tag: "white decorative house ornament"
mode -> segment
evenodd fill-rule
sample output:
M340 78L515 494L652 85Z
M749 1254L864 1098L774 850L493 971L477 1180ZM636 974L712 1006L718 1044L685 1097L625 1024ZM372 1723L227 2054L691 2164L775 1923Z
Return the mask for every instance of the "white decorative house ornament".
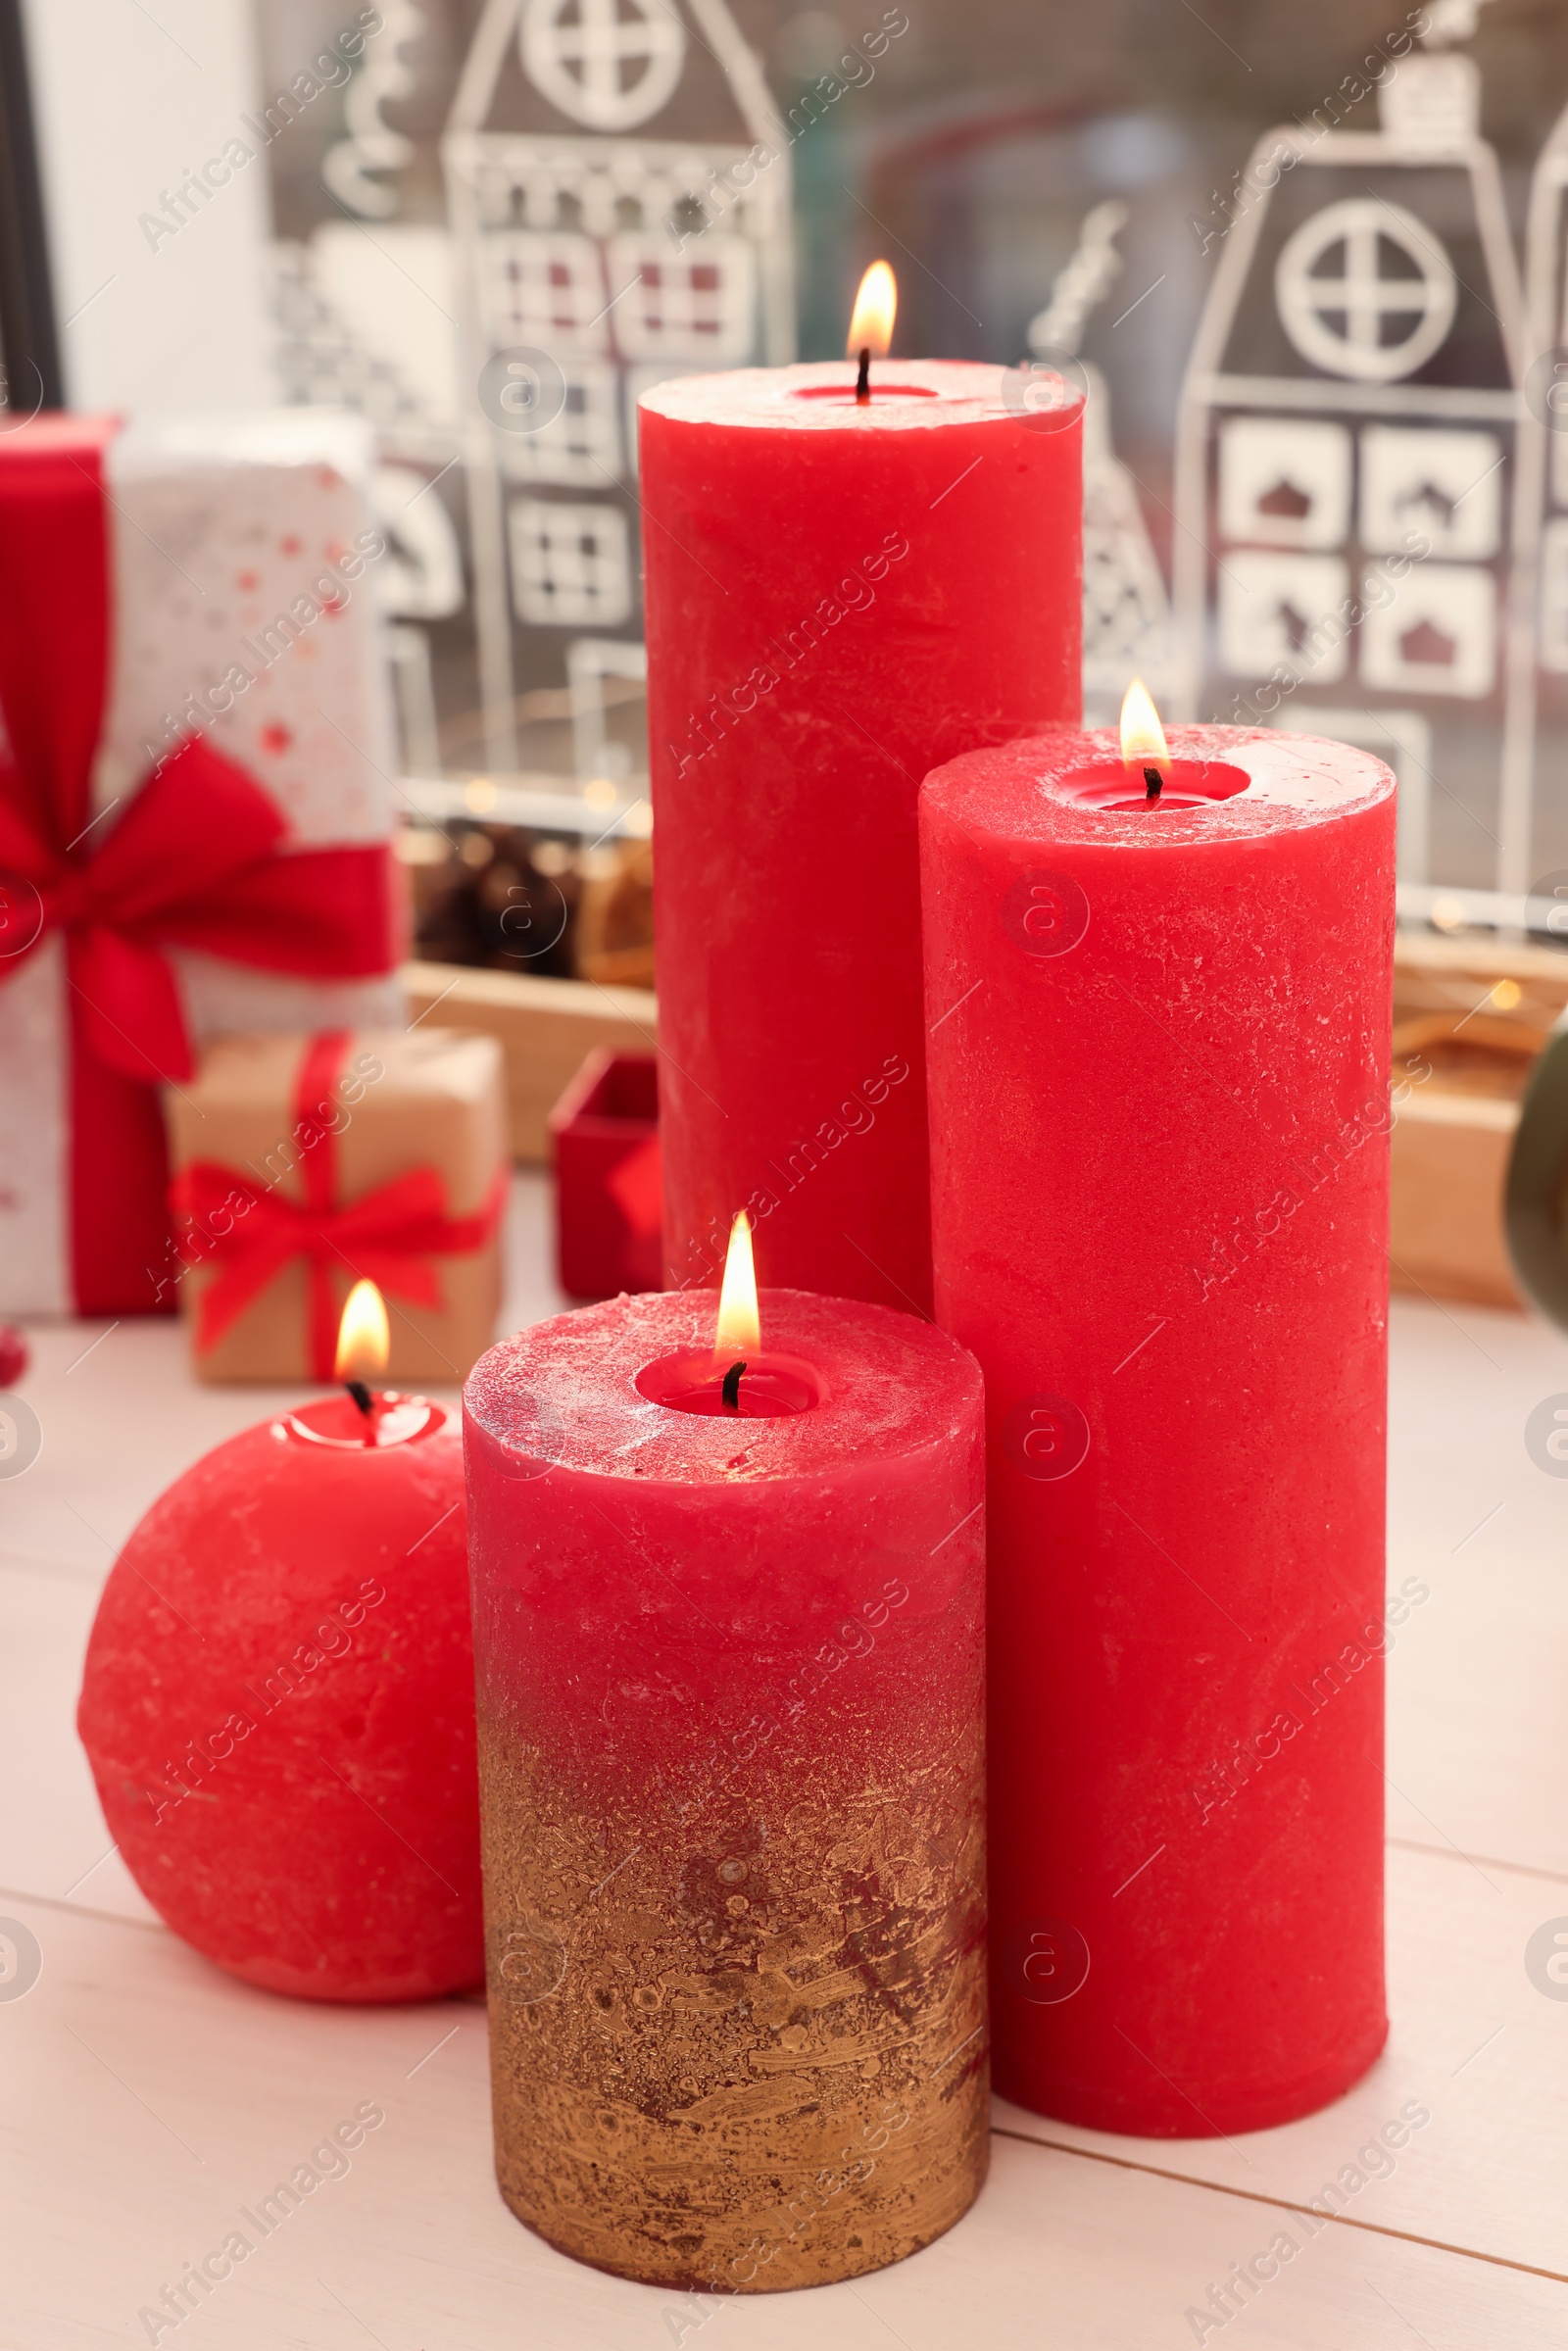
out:
M1176 480L1175 605L1189 670L1184 714L1333 735L1378 751L1398 774L1401 908L1422 915L1439 890L1495 891L1518 867L1528 827L1530 747L1519 695L1531 661L1522 645L1513 558L1516 458L1526 339L1523 301L1495 154L1479 135L1480 75L1469 58L1417 52L1399 59L1380 85L1378 129L1292 125L1264 135L1244 176L1251 200L1231 223L1196 338L1179 415Z
M517 769L516 684L543 684L541 658L570 680L575 738L613 764L617 749L578 707L595 680L634 678L640 667L635 479L637 395L669 375L792 358L794 329L789 140L760 69L721 0L486 0L442 144L457 266L467 466L486 762L501 773ZM658 136L662 115L678 98L682 137ZM533 387L525 400L507 399L508 369ZM700 140L684 133L694 117L711 123Z
M635 406L641 391L674 374L793 358L792 138L723 0L490 0L470 11L419 0L381 0L385 24L343 93L343 135L327 147L315 225L275 247L279 374L291 403L354 408L379 434L378 514L392 547L380 580L390 620L404 773L432 779L452 767L551 778L575 759L577 781L631 778L644 762L627 724L641 672ZM420 42L461 21L468 46L439 156L448 195L446 223L416 218L436 158L429 134L392 128L384 110L414 93Z

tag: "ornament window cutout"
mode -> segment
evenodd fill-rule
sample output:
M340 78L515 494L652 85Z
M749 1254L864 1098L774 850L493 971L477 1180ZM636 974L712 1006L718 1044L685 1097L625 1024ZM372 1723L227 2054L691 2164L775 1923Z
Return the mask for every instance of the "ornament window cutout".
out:
M1342 545L1348 533L1351 504L1352 447L1348 428L1333 422L1243 416L1225 421L1220 434L1220 529L1226 539L1299 549L1326 549Z
M647 121L666 104L678 85L686 54L686 33L678 14L660 0L527 0L517 28L523 72L542 95L572 121L602 132L626 131Z
M626 359L646 360L678 355L705 362L738 362L749 356L754 343L757 295L757 265L754 245L741 237L710 230L688 253L676 254L668 236L621 235L610 242L610 272L616 285L630 288L615 304L612 314L616 343Z
M1256 514L1289 522L1301 522L1312 512L1314 501L1310 495L1298 489L1290 477L1283 474L1272 490L1266 492L1255 501L1254 511Z
M1452 324L1458 300L1453 269L1437 235L1405 208L1369 196L1333 202L1302 222L1283 247L1276 266L1275 292L1281 323L1298 355L1330 374L1364 383L1394 383L1413 373L1439 351Z
M1542 536L1540 606L1540 658L1543 668L1555 675L1568 675L1568 517L1558 516L1546 520Z
M1428 618L1423 618L1396 640L1401 660L1408 664L1427 667L1438 666L1452 668L1457 659L1458 646L1456 641L1446 636Z
M595 355L609 350L608 293L600 246L588 235L514 229L483 236L478 248L480 305L485 334L494 351L516 345L540 345L559 358L567 353Z
M559 413L546 424L531 432L497 433L496 442L503 476L510 481L538 482L601 490L622 473L622 452L617 372L609 362L590 360L562 362L565 397Z
M551 502L521 496L511 503L508 517L514 600L518 617L529 625L609 628L623 624L633 607L630 544L626 518L618 508L606 504Z
M1480 567L1425 563L1398 582L1392 602L1369 606L1361 630L1360 675L1363 685L1371 691L1480 700L1492 694L1497 674L1497 593L1494 574ZM1375 582L1367 582L1368 595L1376 596Z
M1368 425L1361 436L1360 544L1371 554L1399 551L1410 531L1422 533L1436 556L1486 561L1497 555L1501 542L1503 450L1496 436L1487 432Z
M1278 555L1228 550L1219 566L1219 642L1222 666L1233 676L1265 677L1278 666L1323 685L1338 683L1346 674L1348 629L1337 616L1348 594L1349 568L1342 557L1323 555Z

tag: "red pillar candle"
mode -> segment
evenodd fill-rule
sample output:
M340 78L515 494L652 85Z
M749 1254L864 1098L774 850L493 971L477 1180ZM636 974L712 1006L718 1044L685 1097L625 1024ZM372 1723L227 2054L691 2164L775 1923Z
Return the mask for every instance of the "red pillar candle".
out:
M462 1448L456 1419L426 1398L375 1394L368 1419L346 1396L318 1398L231 1439L202 1458L159 1498L131 1535L105 1587L89 1645L78 1722L110 1831L142 1890L171 1928L216 1963L269 1990L335 2001L403 2001L450 1992L483 1974Z
M764 1351L714 1357L710 1295L624 1297L525 1330L482 1357L465 1392L477 1670L497 2169L514 2213L563 2250L623 2276L701 2290L762 2291L856 2276L903 2256L951 2227L979 2190L987 2155L981 1778L983 1441L978 1368L931 1325L867 1304L764 1292Z
M640 401L652 779L660 864L656 910L667 1267L671 1286L715 1279L732 1206L750 1202L771 1281L928 1312L931 1300L916 827L918 779L939 760L1080 715L1081 404L1054 379L1041 408L1018 373L981 365L882 360L871 366L869 402L857 405L853 363L738 371L661 384Z
M997 2087L1024 2105L1091 2127L1181 2137L1262 2128L1312 2110L1355 2080L1384 2041L1382 1897L1386 1249L1395 799L1389 771L1361 751L1282 734L1192 727L1128 772L1111 736L1021 744L957 759L926 780L921 807L937 1315L982 1361L989 1423L991 1888Z

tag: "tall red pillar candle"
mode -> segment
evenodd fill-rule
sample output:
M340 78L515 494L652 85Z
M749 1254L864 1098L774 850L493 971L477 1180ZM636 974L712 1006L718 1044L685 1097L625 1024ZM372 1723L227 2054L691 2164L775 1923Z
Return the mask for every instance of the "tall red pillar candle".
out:
M1103 735L1027 744L960 759L926 780L921 808L937 1315L982 1361L989 1404L992 1937L997 2088L1022 2105L1091 2127L1173 2137L1261 2129L1313 2110L1359 2077L1385 2039L1382 1919L1386 1258L1395 805L1393 777L1361 751L1283 734L1189 727L1152 770Z
M749 1347L724 1408L710 1295L625 1297L529 1329L482 1357L466 1390L497 2170L513 2212L564 2251L633 2278L707 2291L766 2291L860 2275L917 2249L960 2218L984 2179L988 2131L983 1939L982 1708L983 1449L979 1370L932 1326L868 1304L764 1291L761 1354Z
M78 1722L110 1831L141 1889L172 1929L217 1964L269 1990L332 2001L409 2001L477 1983L483 1967L462 1446L453 1415L425 1398L377 1395L368 1421L346 1396L319 1397L226 1441L175 1481L135 1528L107 1582L89 1642Z
M666 1257L670 1287L714 1279L732 1207L750 1203L770 1281L927 1312L931 1301L916 822L919 778L963 750L1080 718L1081 402L1052 378L1060 405L1030 409L1025 378L991 366L885 360L872 365L870 402L856 405L853 364L741 371L660 384L640 401L652 774L659 868L656 907Z

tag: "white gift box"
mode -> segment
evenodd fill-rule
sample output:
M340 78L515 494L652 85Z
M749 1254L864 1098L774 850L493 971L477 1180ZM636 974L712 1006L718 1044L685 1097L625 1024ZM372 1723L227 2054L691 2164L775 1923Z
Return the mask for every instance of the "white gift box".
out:
M327 411L303 409L192 417L121 430L103 458L113 600L109 688L92 787L93 823L109 823L182 737L199 729L271 798L289 827L288 847L367 846L390 840L394 817L394 732L372 574L384 547L369 508L374 437L364 419ZM69 1312L70 1030L64 946L52 935L7 979L0 964L0 1312ZM324 982L279 976L178 949L170 950L193 1039L217 1033L379 1026L402 1018L402 996L396 978Z

